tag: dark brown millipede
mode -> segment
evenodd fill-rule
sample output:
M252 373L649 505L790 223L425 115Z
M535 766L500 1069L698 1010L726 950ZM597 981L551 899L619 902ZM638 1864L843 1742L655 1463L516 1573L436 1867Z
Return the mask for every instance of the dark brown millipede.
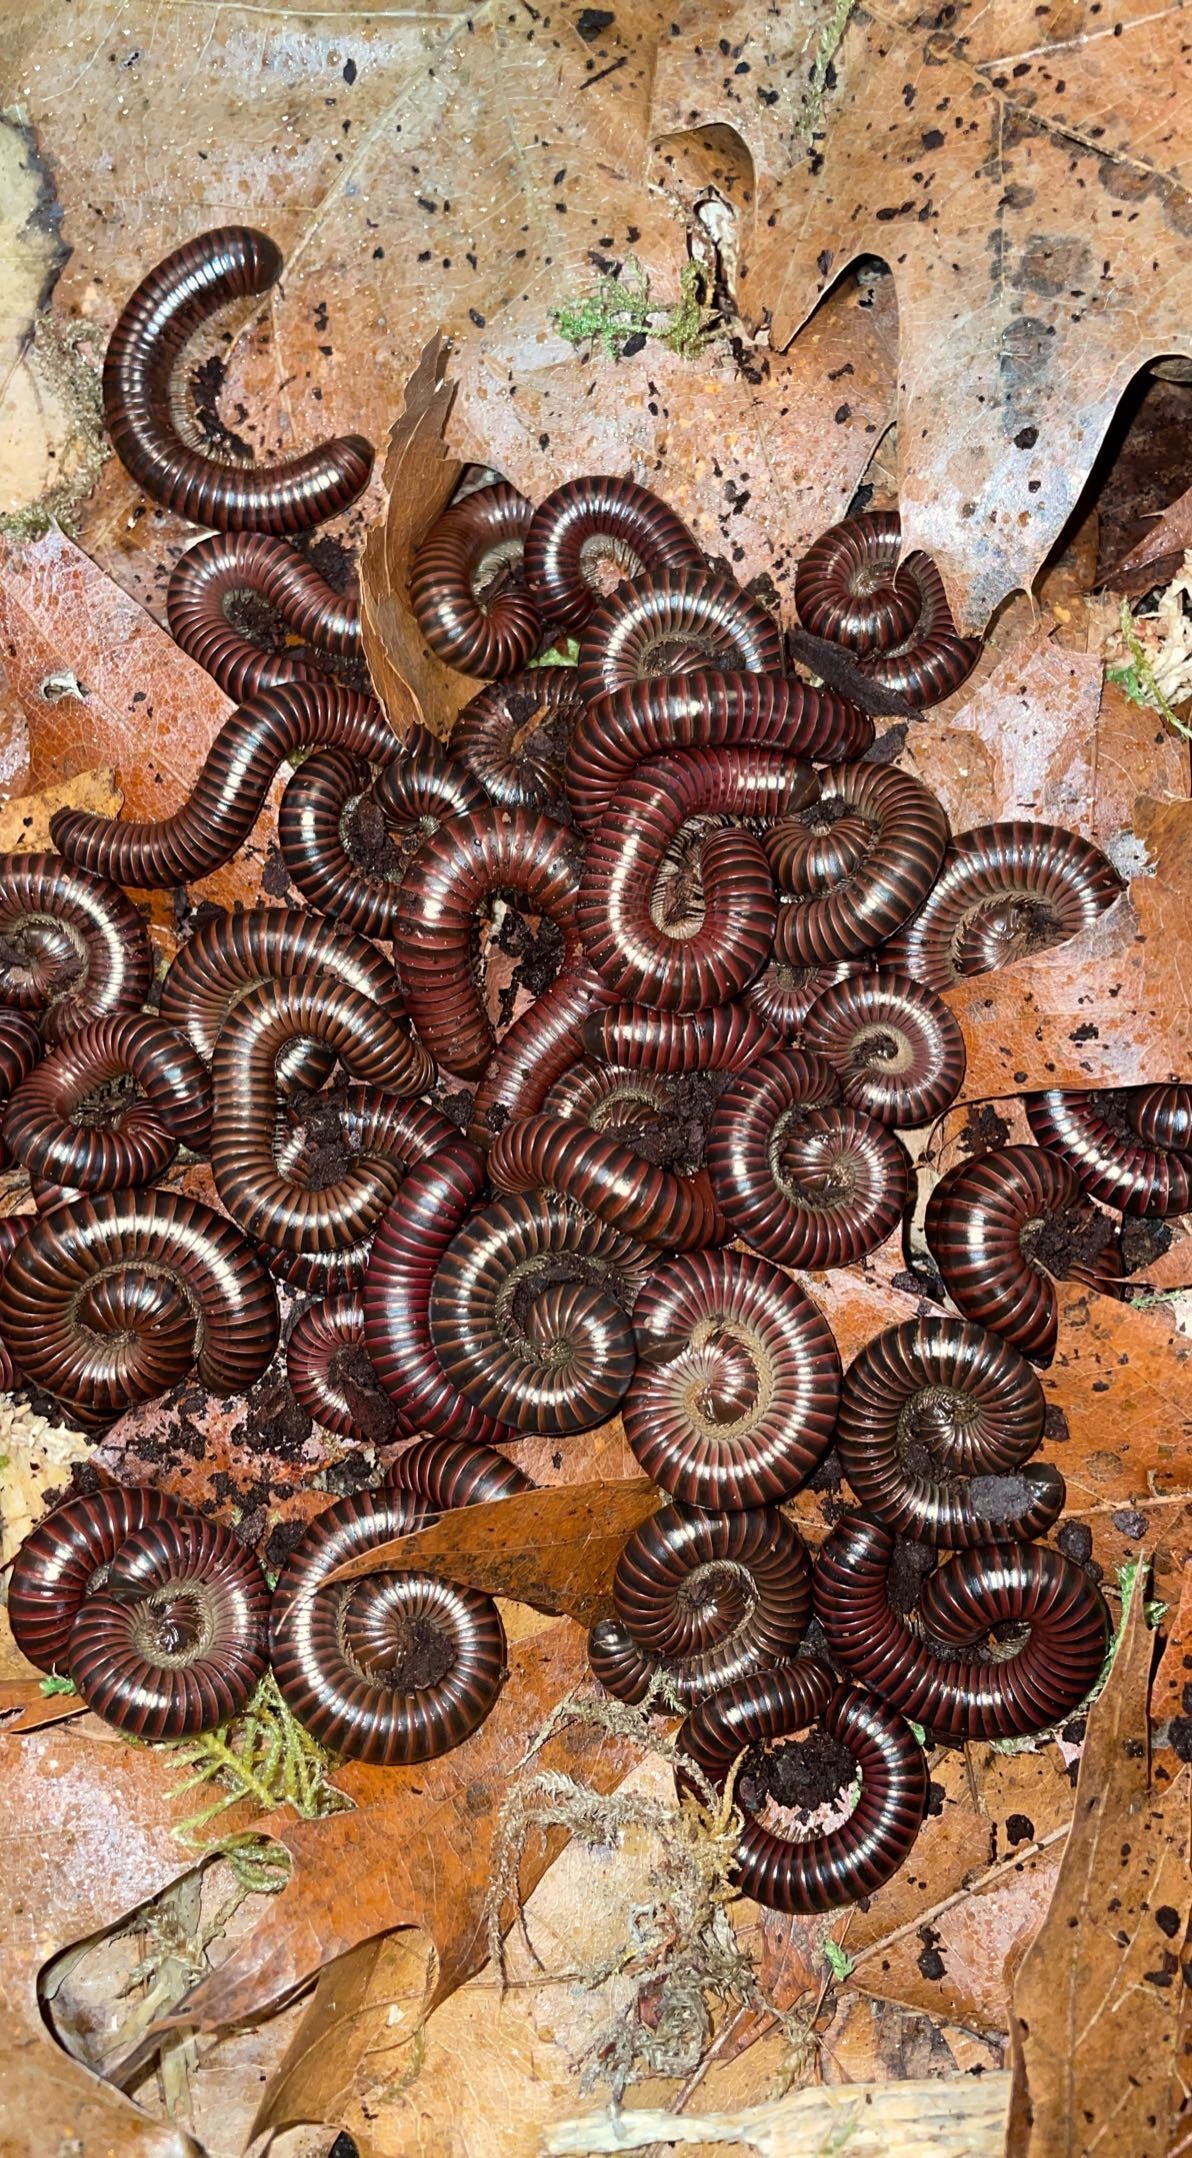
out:
M306 558L284 540L261 532L217 533L186 550L174 566L167 593L167 620L174 639L236 702L292 681L316 678L326 670L283 651L262 650L230 617L229 602L249 592L275 611L302 642L330 656L358 657L361 649L357 602L336 592Z
M89 1022L75 1031L20 1083L4 1116L5 1144L31 1175L67 1188L96 1192L151 1183L170 1165L180 1145L204 1153L210 1135L211 1093L208 1071L185 1035L151 1015L123 1014ZM120 1078L136 1083L137 1095L113 1099L109 1122L84 1121L81 1114L105 1085Z
M535 599L518 579L532 511L530 503L508 484L501 482L472 491L444 511L416 551L410 575L410 601L425 642L439 659L462 673L489 678L510 676L523 669L540 640L543 626Z
M525 576L545 620L570 630L582 626L603 594L602 573L616 582L636 578L657 569L702 569L703 554L685 526L665 502L634 482L605 475L587 475L557 486L534 511L525 541Z
M294 459L257 470L222 463L188 446L180 437L171 407L171 374L181 350L201 323L231 300L262 295L281 275L282 257L273 240L249 227L230 226L205 232L172 251L143 280L122 309L108 344L103 371L104 421L117 455L138 485L157 502L197 524L232 531L299 532L329 519L354 501L369 481L373 456L371 445L358 435L336 438Z
M916 707L927 707L951 695L971 672L980 650L980 641L958 634L938 570L928 555L917 550L901 559L901 523L897 512L866 510L834 526L817 539L799 564L794 592L801 622L813 635L839 643L855 654L861 672Z

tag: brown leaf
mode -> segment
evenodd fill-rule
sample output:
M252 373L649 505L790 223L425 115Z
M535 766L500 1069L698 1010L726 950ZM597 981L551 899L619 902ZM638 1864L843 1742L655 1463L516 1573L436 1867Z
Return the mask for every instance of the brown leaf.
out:
M747 0L731 16L731 49L748 52L749 73L742 83L712 37L679 39L660 49L653 122L660 131L723 122L744 138L756 172L756 219L743 247L742 307L754 320L770 313L772 342L783 347L841 272L864 251L890 262L899 299L901 508L906 541L935 555L965 628L977 630L1007 593L1029 584L1069 517L1124 385L1151 355L1189 349L1181 280L1155 271L1185 250L1192 208L1180 177L1150 152L1156 129L1175 119L1187 60L1179 13L1122 20L1112 41L1077 13L994 6L941 19L932 11L848 12L829 83L819 94L807 86L820 24Z
M51 851L50 818L59 808L72 807L103 815L118 815L123 802L123 794L115 784L115 773L110 768L83 771L55 786L48 787L36 794L10 798L0 806L0 852Z
M961 1099L971 1100L1055 1087L1092 1088L1163 1082L1192 1068L1192 1005L1185 927L1192 913L1192 803L1142 800L1135 805L1133 829L1145 859L1126 892L1087 932L1011 967L961 980L945 994L965 1033L968 1063Z
M1103 581L1111 589L1145 589L1137 573L1154 565L1156 574L1152 581L1159 582L1159 566L1172 558L1180 558L1192 545L1192 487L1163 509L1145 536L1116 564Z
M491 463L534 499L580 473L626 471L663 494L710 556L725 558L741 583L761 574L771 577L791 617L795 565L811 540L843 514L876 444L892 419L897 359L897 309L889 279L872 288L848 280L830 296L787 352L745 351L741 360L721 346L693 361L651 341L642 352L613 364L602 354L582 357L558 340L512 330L502 345L499 322L483 348L466 341L459 355L460 405L452 416L448 436L471 458Z
M1047 1916L1013 1979L1011 2034L1014 2084L1007 2158L1051 2158L1098 2149L1130 2152L1132 2158L1163 2158L1168 2142L1168 2108L1183 1983L1180 1954L1188 1923L1188 1773L1160 1794L1151 1790L1148 1777L1147 1689L1154 1642L1145 1617L1146 1567L1140 1566L1112 1673L1089 1716L1071 1829Z
M420 2031L433 1976L433 1959L425 1934L411 1928L363 1942L323 1970L297 2032L271 2080L252 2126L252 2139L292 2124L343 2122L351 2103L402 2077L402 2056ZM417 2074L417 2055L411 2069Z
M59 2049L44 2026L37 1995L37 1971L61 1948L108 1926L186 1872L192 1861L170 1831L193 1807L193 1798L172 1798L179 1776L177 1762L169 1752L95 1743L82 1730L66 1726L0 1744L0 1795L5 1817L5 1860L0 1879L0 2001L4 2014L0 2077L4 2090L5 2158L44 2158L48 2151L70 2150L80 2158L109 2158L113 2150L143 2158L198 2158L198 2146L178 2129L147 2120L135 2106Z
M329 1580L346 1580L400 1566L459 1581L493 1595L511 1597L551 1615L567 1615L587 1625L606 1606L613 1573L627 1535L662 1504L664 1495L645 1477L617 1483L572 1484L527 1493L441 1517L434 1525L378 1546L343 1565Z
M421 1926L434 1942L440 1963L433 1999L441 2000L484 1962L487 1950L481 1923L496 1816L507 1782L527 1743L567 1691L586 1675L585 1637L573 1623L563 1620L536 1624L510 1641L510 1677L492 1713L467 1745L437 1760L411 1769L342 1770L335 1780L359 1808L316 1822L270 1822L271 1830L292 1855L293 1875L262 1924L188 1995L175 2021L209 2030L260 2015L307 1977L366 1940L396 1927ZM604 1791L616 1786L629 1760L628 1746L570 1725L543 1750L540 1763L579 1772ZM530 1852L522 1877L528 1893L559 1848L553 1843Z
M1177 1739L1185 1756L1192 1731L1192 1558L1184 1552L1178 1576L1178 1599L1163 1621L1167 1640L1151 1686L1150 1715L1154 1731L1152 1759L1152 1781L1158 1789L1180 1774L1180 1755L1176 1749Z
M425 725L440 739L447 738L457 712L476 692L479 685L442 662L426 647L409 602L411 557L452 494L463 466L446 452L444 435L456 387L445 375L449 346L438 336L426 348L406 388L403 411L390 430L384 470L385 499L382 515L370 533L360 565L362 637L374 687L397 734L403 739L414 725Z

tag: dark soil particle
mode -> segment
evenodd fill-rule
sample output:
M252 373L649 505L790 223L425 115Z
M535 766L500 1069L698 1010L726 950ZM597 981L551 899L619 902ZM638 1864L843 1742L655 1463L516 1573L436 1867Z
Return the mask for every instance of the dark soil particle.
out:
M312 1415L297 1401L284 1379L267 1375L243 1397L247 1413L243 1423L237 1426L232 1437L251 1451L267 1453L279 1461L297 1463L303 1460L313 1427Z
M380 1387L370 1359L362 1344L352 1344L339 1351L331 1360L330 1377L346 1398L356 1436L370 1446L381 1446L391 1443L396 1434L396 1413L393 1403Z
M449 1121L462 1131L466 1131L472 1117L475 1097L473 1089L447 1089L441 1084L428 1097L434 1107Z
M1141 1512L1134 1508L1124 1507L1114 1511L1111 1517L1113 1526L1122 1534L1132 1540L1138 1541L1146 1535L1147 1523Z
M1084 1566L1091 1557L1093 1546L1092 1534L1086 1524L1068 1520L1061 1526L1056 1537L1057 1548L1077 1565Z
M891 1609L905 1616L916 1605L923 1582L935 1567L936 1553L927 1546L899 1538L895 1544L888 1576L888 1592Z
M966 1127L960 1136L960 1146L967 1154L977 1154L1004 1147L1009 1140L1010 1124L998 1112L993 1103L972 1104L968 1111Z
M1014 1517L1024 1512L1031 1500L1032 1487L1023 1476L1008 1474L974 1478L969 1485L969 1496L975 1513L984 1520L998 1522Z
M939 1935L931 1926L924 1925L919 1928L919 1935L924 1945L917 1959L917 1966L922 1976L929 1981L940 1981L946 1976L946 1964L938 1949Z
M677 1076L669 1082L670 1106L662 1116L645 1112L641 1123L617 1127L615 1136L647 1162L686 1175L703 1166L708 1127L717 1104L734 1074L723 1072L694 1072Z
M942 1304L945 1300L945 1291L941 1277L930 1263L924 1260L891 1275L891 1286L907 1294L926 1299L933 1303Z
M376 1461L372 1454L356 1447L326 1468L323 1479L326 1489L335 1496L349 1495L375 1484L377 1476Z
M273 1573L280 1573L302 1537L305 1525L300 1519L275 1524L270 1532L262 1555L265 1566Z
M1123 1222L1120 1241L1126 1275L1133 1275L1151 1265L1170 1248L1173 1241L1173 1231L1167 1222L1153 1219L1128 1217Z
M1052 1444L1063 1444L1070 1440L1070 1429L1065 1412L1058 1405L1049 1405L1045 1412L1043 1431L1044 1438Z
M837 1492L840 1488L843 1480L843 1473L839 1455L832 1448L819 1462L808 1479L806 1488L815 1491Z
M1035 1836L1035 1826L1030 1817L1020 1813L1012 1813L1006 1818L1005 1829L1008 1844L1013 1847L1023 1842L1033 1841Z
M1168 1733L1169 1742L1177 1758L1185 1763L1192 1762L1192 1716L1186 1715L1172 1720Z
M1075 1265L1083 1269L1093 1268L1113 1244L1117 1233L1116 1224L1108 1215L1078 1204L1028 1222L1021 1233L1021 1248L1033 1264L1058 1278L1067 1276Z
M446 1675L454 1660L454 1650L451 1642L433 1622L423 1618L413 1618L394 1628L392 1647L384 1662L374 1668L372 1675L377 1682L395 1691L408 1691L436 1686Z
M371 793L364 793L356 802L345 821L344 835L350 861L369 878L393 883L399 882L409 859L407 852L397 845L389 832L379 805Z
M230 459L251 463L254 455L251 445L232 430L222 418L219 409L219 400L227 375L222 357L213 353L190 369L188 386L193 407L194 421L205 442Z
M890 765L896 763L905 747L908 730L906 721L892 726L877 737L869 749L865 751L860 761L877 765Z
M283 857L275 844L269 847L261 873L261 891L270 898L289 899L294 891Z
M929 1781L926 1809L927 1817L938 1817L942 1815L946 1801L946 1791L943 1785L935 1781Z
M804 1818L824 1805L834 1803L856 1778L857 1768L853 1754L828 1734L817 1729L801 1740L782 1745L749 1762L741 1778L742 1803L751 1811L758 1811L768 1797Z

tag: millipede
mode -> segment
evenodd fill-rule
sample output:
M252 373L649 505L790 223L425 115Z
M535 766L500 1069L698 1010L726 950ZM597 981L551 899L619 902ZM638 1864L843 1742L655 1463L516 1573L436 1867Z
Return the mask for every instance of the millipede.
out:
M524 567L527 584L546 620L571 631L583 625L604 593L603 579L631 581L657 570L704 569L704 556L686 526L666 503L635 482L606 475L587 475L559 485L534 511L526 533Z
M120 312L105 353L102 387L105 426L118 457L138 486L157 503L194 523L223 531L262 531L281 535L305 530L336 515L357 499L371 477L373 447L361 435L338 437L292 460L255 470L222 463L188 446L179 435L171 407L171 375L182 349L206 319L232 301L262 296L280 277L284 259L273 240L250 227L230 226L204 232L172 251L143 279Z
M891 937L883 962L935 991L946 990L962 977L996 969L1087 930L1119 898L1124 886L1116 870L1095 844L1065 829L1036 822L1004 822L980 826L952 838L931 887L922 896L917 912Z
M0 854L0 999L11 1011L34 1017L45 1043L58 1043L82 1024L117 1013L137 1011L146 999L152 978L152 959L145 923L116 883L50 853Z
M204 1154L210 1139L211 1091L209 1072L185 1035L156 1017L122 1013L81 1026L24 1078L11 1098L3 1122L5 1145L32 1177L81 1191L98 1192L149 1184L165 1173L180 1146ZM127 1099L115 1098L109 1123L81 1122L79 1114L107 1084L121 1079L133 1083L138 1091Z
M442 662L462 673L488 678L507 677L521 672L541 641L543 625L535 599L522 580L523 553L532 513L531 504L506 482L475 489L443 512L414 554L409 587L411 605L425 643Z
M316 679L327 670L284 651L265 650L238 627L229 610L234 602L248 593L274 611L301 642L328 657L360 658L362 651L357 601L337 594L311 562L284 539L262 532L239 531L214 534L182 552L171 575L167 592L167 619L173 639L237 702L294 681Z
M1122 1094L1052 1090L1024 1098L1027 1120L1038 1144L1065 1162L1089 1197L1128 1214L1166 1218L1192 1209L1192 1087L1165 1086L1129 1090Z
M800 1035L805 1050L822 1056L838 1074L844 1100L885 1124L906 1128L931 1123L954 1100L964 1079L966 1055L963 1033L953 1014L934 992L905 976L878 970L853 975L824 989L805 1014Z
M582 630L577 673L578 688L585 702L612 696L629 685L650 677L710 670L781 675L784 671L783 641L777 621L730 579L702 569L660 570L622 584L593 610Z
M543 664L487 686L458 714L450 736L450 754L471 773L489 801L499 808L554 812L563 796L567 745L582 704L573 667Z
M779 909L774 940L775 957L792 966L821 966L834 960L854 958L885 943L930 894L945 854L949 826L941 803L923 783L893 767L856 763L830 766L821 772L808 801L774 824L765 836L765 849L777 883L790 902ZM904 964L899 970L921 981L920 969Z
M800 620L812 634L846 647L856 660L860 672L915 707L927 707L952 695L974 668L981 642L958 634L938 570L927 554L917 550L901 558L901 523L897 512L866 510L834 526L818 538L803 557L796 574L795 597Z

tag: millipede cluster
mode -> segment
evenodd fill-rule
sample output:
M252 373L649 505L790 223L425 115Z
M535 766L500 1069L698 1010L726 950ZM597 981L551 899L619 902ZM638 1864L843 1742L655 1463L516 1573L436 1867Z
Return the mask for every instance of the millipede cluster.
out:
M264 291L281 267L271 241L231 227L183 246L144 281L119 318L104 373L105 414L117 453L152 498L214 531L183 555L170 581L168 616L177 641L237 699L183 802L151 823L57 811L53 853L0 859L0 1140L29 1176L33 1208L0 1236L0 1339L7 1366L97 1430L195 1371L218 1393L251 1386L284 1342L290 1386L327 1430L351 1439L362 1365L385 1403L386 1480L317 1514L273 1588L233 1534L155 1491L110 1489L56 1508L22 1546L8 1598L17 1643L118 1726L146 1739L187 1735L236 1714L269 1664L293 1713L332 1753L385 1765L419 1763L469 1739L493 1708L507 1672L502 1618L488 1595L407 1569L336 1581L338 1568L457 1507L500 1503L532 1488L515 1455L529 1434L566 1442L615 1416L663 1503L629 1538L588 1644L592 1672L621 1700L683 1711L677 1781L722 1787L742 1757L740 1886L784 1910L819 1910L872 1893L905 1860L924 1817L927 1761L911 1720L942 1741L1039 1731L1077 1707L1102 1665L1106 1608L1084 1571L1042 1543L1065 1499L1059 1471L1033 1459L1045 1426L1038 1366L1055 1350L1055 1272L1113 1290L1123 1265L1109 1214L1178 1212L1192 1191L1192 1089L1174 1082L1113 1097L1047 1092L1026 1108L1036 1141L963 1161L932 1192L925 1235L956 1311L886 1330L844 1369L813 1276L866 1259L907 1222L915 1179L902 1133L933 1124L964 1085L965 1041L946 998L955 981L1075 934L1118 898L1121 880L1089 842L1044 824L994 824L956 835L929 787L880 758L863 704L792 675L774 615L707 560L675 511L626 478L578 478L534 505L501 479L469 488L440 515L413 556L408 600L429 654L481 684L446 745L417 730L400 741L377 704L317 665L358 651L357 616L289 543L359 495L372 453L354 436L261 471L217 464L177 435L169 378L183 341L218 304ZM955 692L977 660L925 555L902 555L897 515L866 513L832 528L807 552L795 585L803 628L838 648L840 680L877 683L922 710ZM287 762L280 842L302 904L211 917L183 940L159 985L134 893L183 885L233 858ZM860 1790L844 1819L801 1839L767 1796L767 1756L812 1723L854 1761ZM855 1500L814 1560L782 1504L814 1478L834 1445ZM245 588L272 604L315 659L263 651L226 613ZM930 1546L936 1563L909 1614L890 1592L896 1537ZM218 1207L163 1184L177 1158L209 1161ZM498 949L519 962L499 1012L487 960ZM543 658L573 636L575 666Z

